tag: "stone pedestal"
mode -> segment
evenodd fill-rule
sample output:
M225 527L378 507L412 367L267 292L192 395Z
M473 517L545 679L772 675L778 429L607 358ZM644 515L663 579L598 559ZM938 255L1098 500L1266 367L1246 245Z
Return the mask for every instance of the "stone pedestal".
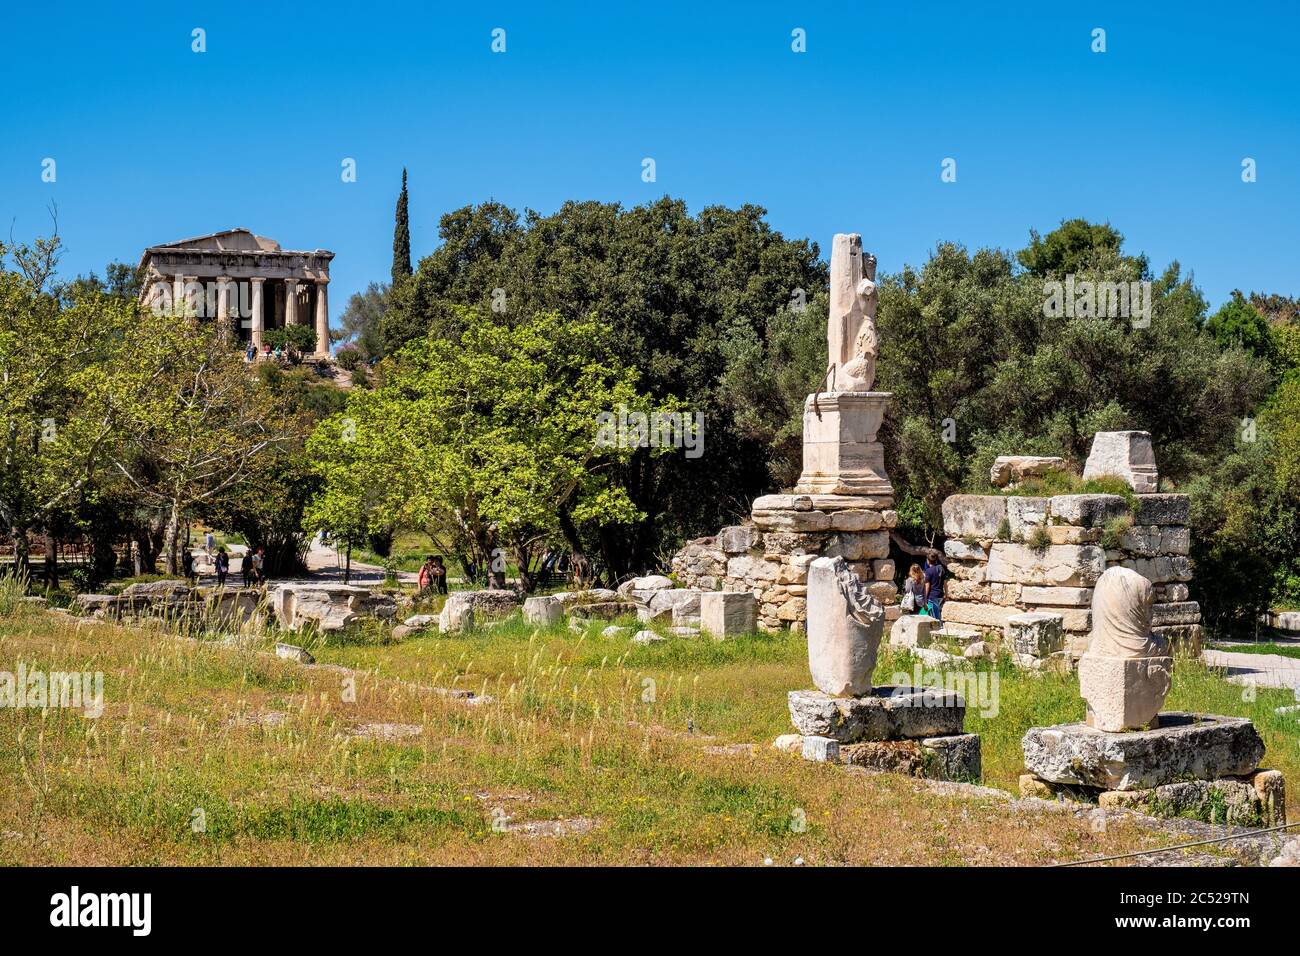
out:
M1150 432L1142 431L1096 432L1083 472L1084 480L1108 476L1119 477L1126 481L1137 494L1155 493L1158 489L1158 474Z
M700 595L700 629L716 640L739 636L753 632L756 626L756 599L750 591L738 592L710 592Z
M1100 656L1087 652L1078 661L1080 693L1087 703L1087 725L1098 730L1115 732L1152 727L1171 685L1173 658L1169 656L1130 658Z
M865 694L871 690L871 678L883 633L883 606L873 599L842 558L818 558L811 563L808 576L807 623L809 664L814 683L821 692L836 696ZM855 595L865 603L856 606L850 595Z
M1113 791L1143 790L1186 780L1209 780L1247 775L1256 770L1264 754L1264 743L1250 720L1244 718L1176 712L1160 713L1158 728L1114 734L1077 723L1029 729L1022 740L1026 771L1048 784L1073 785Z
M833 697L814 690L789 692L789 708L793 724L800 735L798 750L809 760L852 765L880 771L945 780L978 781L981 775L981 756L979 735L962 733L965 704L958 693L937 688L886 686L873 688L870 693L853 697Z
M892 498L893 490L885 471L883 445L877 441L877 434L892 394L881 392L825 392L808 396L805 403L803 425L803 470L795 490L797 494L854 495Z

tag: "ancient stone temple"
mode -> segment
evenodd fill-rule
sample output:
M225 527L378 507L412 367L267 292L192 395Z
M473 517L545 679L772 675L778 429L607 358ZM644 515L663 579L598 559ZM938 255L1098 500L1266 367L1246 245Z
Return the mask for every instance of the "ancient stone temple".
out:
M314 326L316 357L325 358L329 356L328 268L335 254L327 250L301 251L283 250L275 241L241 228L224 231L147 248L139 263L144 272L141 299L153 309L170 311L183 301L187 312L223 325L233 344L250 342L260 349L266 329L298 325Z

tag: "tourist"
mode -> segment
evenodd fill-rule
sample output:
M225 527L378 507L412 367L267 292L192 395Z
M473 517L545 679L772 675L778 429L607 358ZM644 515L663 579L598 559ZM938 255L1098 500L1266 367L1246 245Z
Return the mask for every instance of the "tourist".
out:
M924 573L926 610L931 617L940 623L944 593L943 567L937 551L932 550L927 554L926 567Z
M205 533L205 550L208 556L211 557L215 544L215 536L210 530Z
M192 586L195 582L196 577L194 563L194 557L190 548L186 547L182 553L182 569L183 575Z
M229 557L224 546L218 549L216 553L215 566L218 587L224 587L229 570Z
M919 564L913 563L910 568L906 579L901 604L902 610L907 613L922 613L925 608L925 577Z
M263 343L262 360L269 360L272 355L271 345L268 343Z
M253 566L251 551L246 550L241 560L241 572L244 588L251 588L255 583L255 572Z
M245 358L246 356L246 362L250 364L256 360L257 356L256 346L250 341L246 349Z
M264 548L259 546L253 554L251 560L256 584L260 586L265 582L265 553Z
M445 595L448 593L447 577L447 570L441 556L436 555L431 558L433 564L431 569L432 579L432 585L436 589L437 593Z
M274 357L277 362L281 361L283 357L283 351L281 345L276 345L274 351Z

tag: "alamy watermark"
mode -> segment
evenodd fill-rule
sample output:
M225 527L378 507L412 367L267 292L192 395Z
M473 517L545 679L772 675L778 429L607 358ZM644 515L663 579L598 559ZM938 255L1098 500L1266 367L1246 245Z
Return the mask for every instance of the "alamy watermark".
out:
M1072 273L1066 275L1064 282L1056 280L1045 281L1043 287L1043 315L1047 318L1083 318L1130 319L1133 328L1146 328L1150 326L1153 309L1152 302L1152 283L1148 281L1114 282L1079 279Z
M103 714L103 672L46 672L39 670L28 671L25 663L20 663L17 672L0 671L0 708L30 708L43 710L49 708L81 709L85 717L95 719Z
M962 697L967 709L975 708L983 718L996 718L1000 708L1000 677L996 671L948 671L926 670L921 663L917 662L911 675L904 672L897 672L891 676L891 682L897 686L896 694L904 706L935 706L941 704L943 696L954 693ZM913 689L923 691L919 696L910 698L906 696Z
M685 457L691 459L699 458L703 453L704 429L704 417L702 412L647 412L629 411L626 405L620 405L617 412L603 411L596 416L597 427L596 448L680 448L685 450Z

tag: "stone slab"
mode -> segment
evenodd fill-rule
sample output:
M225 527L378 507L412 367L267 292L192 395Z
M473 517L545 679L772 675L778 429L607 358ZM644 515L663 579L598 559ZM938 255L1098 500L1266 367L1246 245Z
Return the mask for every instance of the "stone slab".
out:
M1049 783L1074 784L1124 791L1146 789L1191 778L1206 780L1253 773L1264 755L1264 743L1250 720L1244 718L1172 712L1159 714L1159 728L1119 733L1096 730L1082 723L1030 728L1021 740L1026 770Z
M888 685L873 688L869 694L858 697L833 697L814 690L790 691L788 697L790 713L795 728L804 735L831 737L843 743L940 737L962 733L966 702L957 693L936 688L917 688Z
M944 533L951 537L997 538L1002 524L1007 518L1007 498L1002 496L974 495L953 495L944 500L942 507Z
M700 626L702 631L717 639L729 638L753 632L756 628L757 601L751 592L707 592L700 596Z

